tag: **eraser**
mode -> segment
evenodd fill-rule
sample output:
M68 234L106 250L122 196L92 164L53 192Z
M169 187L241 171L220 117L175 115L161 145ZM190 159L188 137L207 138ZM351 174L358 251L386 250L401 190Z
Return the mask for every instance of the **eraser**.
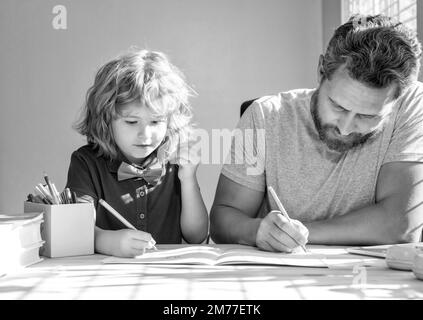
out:
M422 248L421 244L410 243L410 244L393 245L393 246L388 248L386 256L386 263L389 268L400 270L404 270L411 271L413 267L415 257L417 253L422 252L421 249Z

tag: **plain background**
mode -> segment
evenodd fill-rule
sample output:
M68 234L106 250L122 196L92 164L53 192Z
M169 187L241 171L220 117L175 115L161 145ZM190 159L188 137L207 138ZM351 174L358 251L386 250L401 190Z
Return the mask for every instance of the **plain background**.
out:
M65 186L71 152L85 143L85 139L71 128L84 101L86 92L93 81L95 73L100 66L133 45L166 53L174 64L182 70L190 84L199 95L192 100L197 126L210 131L214 129L234 129L239 118L239 106L244 100L297 88L311 88L316 87L317 61L328 35L339 21L330 21L330 15L321 0L156 0L152 1L132 0L74 0L70 1L26 0L1 0L0 5L0 68L1 72L0 95L1 108L0 129L0 212L11 214L23 213L23 202L36 184L42 182L43 172L47 172L60 191ZM206 204L209 210L213 200L221 165L206 164L199 167L198 178ZM67 10L67 30L55 30L52 25L55 14L51 11L55 5L64 5Z

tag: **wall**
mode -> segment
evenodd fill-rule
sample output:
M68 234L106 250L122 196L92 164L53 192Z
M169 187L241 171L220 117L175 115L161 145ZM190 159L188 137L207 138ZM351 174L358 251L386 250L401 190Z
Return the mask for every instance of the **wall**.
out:
M234 129L237 121L241 102L254 97L299 87L315 87L317 57L321 53L322 23L321 1L299 0L213 0L157 0L153 1L81 0L1 0L0 5L0 68L1 72L0 97L1 116L0 121L0 213L22 213L24 199L42 179L43 170L48 173L60 190L64 187L71 152L86 141L70 128L84 100L84 96L99 66L132 45L165 52L185 74L189 82L199 94L193 101L197 125L208 130L222 128ZM206 204L211 207L221 166L209 164L199 168L198 176ZM67 30L54 30L52 7L61 4L67 8Z
M342 0L322 0L322 25L323 47L325 50L335 30L338 26L342 24Z

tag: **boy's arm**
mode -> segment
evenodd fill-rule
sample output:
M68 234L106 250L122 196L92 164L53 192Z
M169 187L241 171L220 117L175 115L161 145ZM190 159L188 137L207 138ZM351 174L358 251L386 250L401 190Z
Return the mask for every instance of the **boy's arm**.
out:
M178 175L181 185L181 198L182 202L181 215L181 221L180 221L182 233L185 240L189 243L200 243L204 241L208 233L208 219L209 221L208 213L203 200L198 182L196 177L195 168L188 169L179 166Z
M143 254L148 247L149 249L152 238L149 233L138 230L127 229L113 230L105 230L95 226L95 251L102 254L123 257L132 257Z
M376 204L356 210L344 215L327 220L317 221L305 224L310 232L309 239L310 243L349 245L361 244L370 245L409 242L416 242L420 241L423 223L423 163L401 162L393 162L383 165L379 173L376 192Z
M113 241L113 236L112 232L114 231L106 230L102 229L96 226L95 227L95 251L98 253L108 255L114 255L115 251L116 251L114 247L116 245Z
M149 233L138 230L127 229L113 230L106 230L95 226L94 240L95 250L96 253L121 257L132 257L144 253L145 248L149 248L152 237ZM94 207L99 201L88 195L77 194L77 203L93 203Z

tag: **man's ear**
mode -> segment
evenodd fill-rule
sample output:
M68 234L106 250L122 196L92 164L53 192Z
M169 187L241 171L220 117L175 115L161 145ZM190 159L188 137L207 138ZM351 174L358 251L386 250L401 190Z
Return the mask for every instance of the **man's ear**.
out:
M319 57L318 68L317 72L318 71L317 75L318 83L322 83L321 82L323 78L324 73L323 68L323 64L324 56L321 54Z

